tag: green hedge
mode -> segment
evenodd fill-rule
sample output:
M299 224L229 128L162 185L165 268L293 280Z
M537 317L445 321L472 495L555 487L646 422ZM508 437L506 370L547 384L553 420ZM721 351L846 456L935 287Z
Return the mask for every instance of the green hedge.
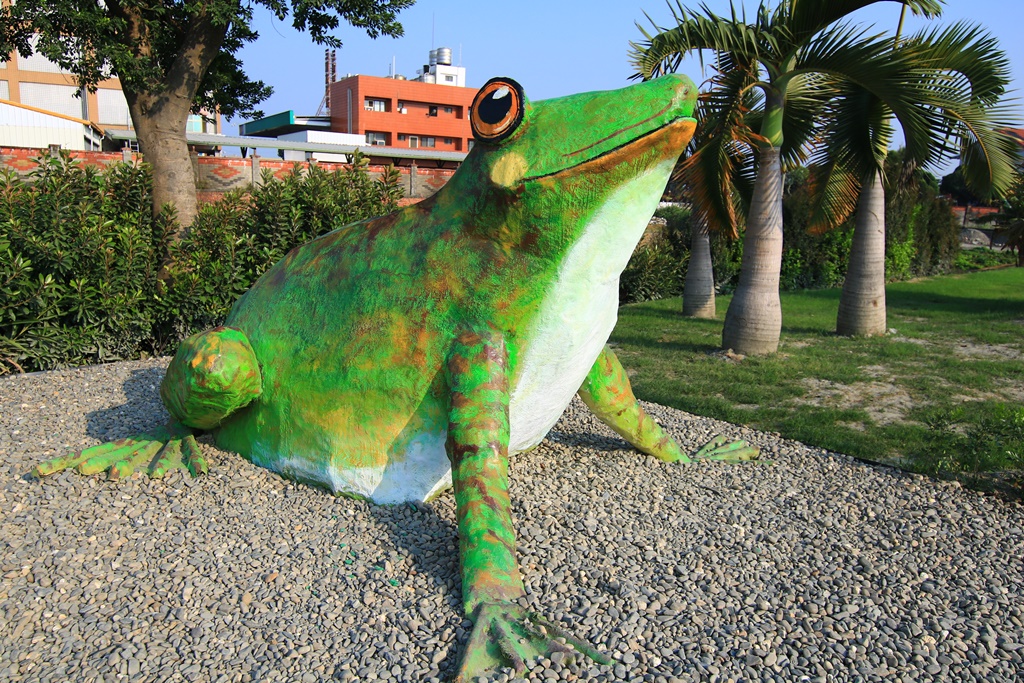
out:
M657 209L655 216L665 219L666 223L663 239L649 246L641 247L636 250L620 278L620 304L627 304L682 295L686 269L688 265L691 236L691 213L689 208L679 205L667 205ZM735 288L735 284L739 271L742 246L739 240L731 240L722 235L712 234L711 243L713 269L717 290L728 292Z
M237 297L249 288L263 272L295 246L352 221L393 211L402 195L397 171L391 169L376 181L366 171L367 159L359 157L349 169L332 174L314 165L306 174L297 166L280 182L265 172L262 185L249 193L229 193L221 203L205 206L182 240L173 239L177 226L169 210L153 217L149 168L119 164L102 171L79 165L65 155L40 157L38 166L26 181L9 171L0 173L0 373L40 370L171 353L188 334L221 323Z

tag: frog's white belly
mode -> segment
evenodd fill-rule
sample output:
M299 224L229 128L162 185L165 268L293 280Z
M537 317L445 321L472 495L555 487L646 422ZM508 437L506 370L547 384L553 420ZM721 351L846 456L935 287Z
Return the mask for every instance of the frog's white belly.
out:
M653 214L675 161L667 161L613 192L567 255L525 340L510 404L510 455L537 445L558 420L593 365L615 325L617 317L619 277ZM446 432L434 433L423 433L413 441L403 458L381 467L358 468L326 466L326 471L312 472L304 459L281 462L276 469L323 482L339 493L356 494L383 504L428 499L451 485L451 472L445 448Z
M594 216L563 262L556 281L548 290L534 326L529 332L520 361L519 376L513 389L510 410L511 433L509 453L521 452L538 444L558 420L583 382L611 334L617 319L619 277L654 213L674 164L667 161L616 190Z

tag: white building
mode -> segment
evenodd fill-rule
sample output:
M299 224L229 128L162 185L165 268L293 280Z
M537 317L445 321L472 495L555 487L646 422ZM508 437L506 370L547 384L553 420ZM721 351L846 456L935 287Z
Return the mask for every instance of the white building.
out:
M103 130L86 120L72 116L43 110L32 106L0 100L0 147L11 147L47 148L51 145L58 145L63 149L79 151L102 149Z
M313 130L302 130L277 136L277 140L286 141L365 146L365 140L363 135ZM289 161L304 161L311 159L318 161L348 163L349 159L348 155L319 152L307 152L291 150L282 150L282 159Z
M461 66L452 66L452 52L450 48L443 47L435 50L431 50L429 54L429 64L424 65L423 69L418 71L416 81L461 87L466 87L466 69Z

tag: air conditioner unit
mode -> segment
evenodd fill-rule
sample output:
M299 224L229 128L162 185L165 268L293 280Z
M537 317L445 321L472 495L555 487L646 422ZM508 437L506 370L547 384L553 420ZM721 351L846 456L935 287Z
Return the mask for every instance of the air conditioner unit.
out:
M404 107L400 109L400 113L403 114L407 114L408 109Z
M385 145L385 141L383 140L375 140L374 143L376 145L383 146Z

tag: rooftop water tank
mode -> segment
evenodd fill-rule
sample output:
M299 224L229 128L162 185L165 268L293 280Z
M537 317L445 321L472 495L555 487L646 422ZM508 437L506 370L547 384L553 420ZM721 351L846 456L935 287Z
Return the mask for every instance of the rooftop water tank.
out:
M436 49L436 64L450 66L452 62L452 52L451 48L444 47Z

